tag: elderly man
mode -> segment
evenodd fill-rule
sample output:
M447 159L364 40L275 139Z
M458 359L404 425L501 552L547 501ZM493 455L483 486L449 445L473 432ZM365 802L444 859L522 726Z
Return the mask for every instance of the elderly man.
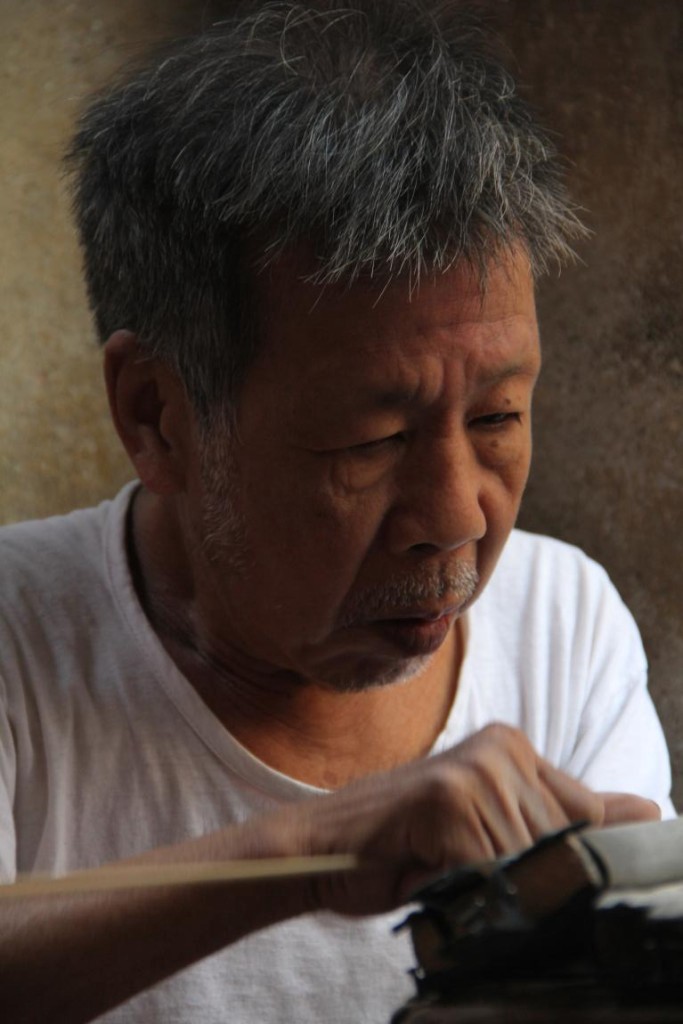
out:
M633 622L601 570L572 547L512 530L530 467L532 392L541 365L532 280L551 262L563 261L579 228L562 192L550 147L477 32L452 11L409 0L262 6L163 53L97 100L85 114L71 151L90 296L102 339L111 416L139 479L99 508L1 531L0 863L4 873L65 870L133 859L145 864L352 851L367 865L356 873L312 879L147 890L4 904L0 916L0 991L8 1020L152 1022L249 1021L384 1022L410 991L411 954L390 931L391 917L348 918L390 911L421 881L449 865L505 854L574 819L610 822L670 814L667 751L646 689L644 655Z

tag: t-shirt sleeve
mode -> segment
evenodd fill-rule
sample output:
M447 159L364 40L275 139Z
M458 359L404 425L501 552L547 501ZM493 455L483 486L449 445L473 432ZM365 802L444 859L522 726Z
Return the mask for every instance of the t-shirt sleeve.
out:
M664 818L676 815L670 798L671 780L670 761L662 728L647 686L647 661L638 629L632 616L604 572L589 561L592 579L586 600L592 624L583 634L589 638L588 667L581 713L572 752L564 769L598 791L630 792L650 798L660 806Z
M13 881L16 873L16 839L13 810L13 797L15 785L16 767L14 738L11 730L7 706L7 696L4 681L0 675L0 881Z

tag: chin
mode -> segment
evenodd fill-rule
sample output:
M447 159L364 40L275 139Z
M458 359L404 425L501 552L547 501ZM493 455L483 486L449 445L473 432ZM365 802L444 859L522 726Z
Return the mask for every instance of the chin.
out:
M364 692L377 688L409 682L424 670L431 659L431 654L393 661L367 660L356 664L326 671L322 676L323 685L334 692L347 694Z

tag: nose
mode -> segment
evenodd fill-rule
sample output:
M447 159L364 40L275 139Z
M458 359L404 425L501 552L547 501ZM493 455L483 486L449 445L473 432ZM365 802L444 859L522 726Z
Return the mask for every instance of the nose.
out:
M486 497L487 475L468 439L448 437L428 438L406 457L397 479L396 499L387 524L388 542L393 554L403 554L408 551L425 554L457 549L482 539L487 532Z

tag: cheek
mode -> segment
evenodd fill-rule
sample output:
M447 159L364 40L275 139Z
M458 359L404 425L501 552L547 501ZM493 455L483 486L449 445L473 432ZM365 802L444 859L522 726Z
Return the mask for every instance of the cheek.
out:
M331 556L342 551L358 551L370 546L386 511L386 488L378 484L361 487L353 485L345 464L314 459L284 461L268 480L254 481L249 488L252 498L249 503L254 517L258 517L264 534L272 533L272 539L283 546L292 545L299 551L328 549Z
M490 500L491 504L490 517L493 528L496 532L502 531L506 534L513 526L517 516L529 473L530 461L528 452L519 452L516 456L508 461L495 475L495 482L490 491Z
M512 458L501 476L512 503L518 507L522 497L529 476L531 457L531 448L529 444L513 458Z
M270 591L289 592L290 599L307 608L311 615L326 611L332 616L341 605L361 573L378 535L385 513L384 501L378 493L351 493L340 490L328 479L313 481L300 474L295 485L287 474L281 486L274 486L274 481L254 495L249 504L252 514L247 510L249 546L259 570L258 575Z
M507 502L514 506L519 504L529 475L532 449L530 427L527 422L519 427L499 436L484 437L478 444L478 455L480 463L495 482L495 489L501 497L503 503Z
M506 536L516 518L529 474L531 458L531 439L528 427L520 427L519 432L511 431L509 435L486 437L477 441L477 458L483 474L481 484L480 498L487 522L487 533L497 535L502 533Z
M482 498L482 504L487 522L487 532L485 538L480 542L478 556L478 568L483 584L490 578L510 532L515 524L528 475L530 461L528 452L524 453L520 452L516 458L508 462L503 470L493 474Z

